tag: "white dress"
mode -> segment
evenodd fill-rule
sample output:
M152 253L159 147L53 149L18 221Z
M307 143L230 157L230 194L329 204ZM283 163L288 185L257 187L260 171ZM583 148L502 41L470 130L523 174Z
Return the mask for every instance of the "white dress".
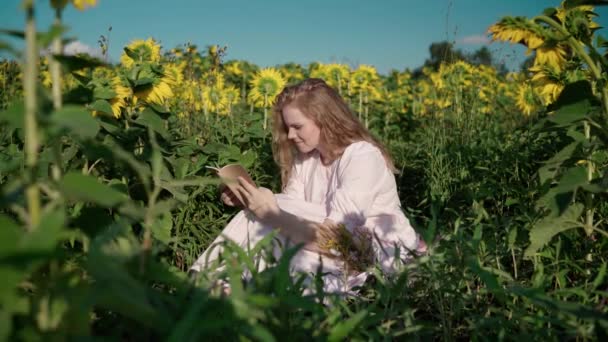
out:
M340 158L327 166L321 162L318 152L313 152L306 159L297 161L289 181L283 193L275 195L280 208L301 218L320 223L327 219L337 223L344 223L349 230L359 227L366 227L375 235L374 241L375 259L386 272L391 272L394 264L395 248L399 247L401 259L406 259L410 252L417 248L418 240L417 236L401 209L394 176L386 164L385 160L379 149L372 144L364 141L359 141L348 146ZM323 257L316 253L302 249L292 259L291 266L293 271L316 273L322 258L324 287L326 292L343 293L363 284L368 274L364 273L346 275L342 272L343 268L342 263L335 259ZM253 246L273 229L261 223L250 213L244 210L234 217L211 246L228 238L243 247ZM197 260L190 269L197 271L204 269L206 262L216 259L219 255L221 249L209 247Z

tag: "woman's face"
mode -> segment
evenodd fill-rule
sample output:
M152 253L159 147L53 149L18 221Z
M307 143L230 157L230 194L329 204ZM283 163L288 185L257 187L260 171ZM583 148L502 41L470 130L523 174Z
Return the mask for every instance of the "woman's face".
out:
M288 139L293 142L300 153L308 153L319 148L320 136L320 129L316 123L311 119L305 116L297 107L288 105L282 109L282 115L286 131L287 129Z

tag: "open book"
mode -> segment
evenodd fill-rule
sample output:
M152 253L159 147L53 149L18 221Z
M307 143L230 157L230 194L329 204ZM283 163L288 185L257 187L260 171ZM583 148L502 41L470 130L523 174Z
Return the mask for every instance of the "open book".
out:
M206 168L214 170L221 180L228 188L238 199L242 203L244 203L243 199L240 192L236 189L240 186L237 177L241 177L251 184L257 187L257 186L245 168L239 164L228 164L221 168L206 166Z

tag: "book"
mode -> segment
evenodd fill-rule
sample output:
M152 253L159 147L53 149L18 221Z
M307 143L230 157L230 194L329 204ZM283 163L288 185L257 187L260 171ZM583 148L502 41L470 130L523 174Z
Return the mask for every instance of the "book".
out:
M249 183L253 185L257 188L257 186L245 168L239 164L229 164L219 168L210 166L206 166L206 168L210 169L216 172L216 173L222 182L238 199L241 203L244 203L241 193L237 190L240 185L237 178L239 176L245 179Z

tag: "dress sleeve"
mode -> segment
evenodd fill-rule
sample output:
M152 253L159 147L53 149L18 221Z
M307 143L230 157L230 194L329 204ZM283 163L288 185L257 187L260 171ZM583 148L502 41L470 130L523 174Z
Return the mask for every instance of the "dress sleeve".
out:
M344 223L350 229L363 225L374 201L380 190L381 185L389 173L384 158L379 149L368 143L360 143L346 150L340 161L337 171L337 188L330 192L328 198L328 218L336 223Z
M282 192L284 194L294 199L305 200L305 189L304 185L303 172L302 168L303 166L301 162L297 161L293 166L287 185Z

